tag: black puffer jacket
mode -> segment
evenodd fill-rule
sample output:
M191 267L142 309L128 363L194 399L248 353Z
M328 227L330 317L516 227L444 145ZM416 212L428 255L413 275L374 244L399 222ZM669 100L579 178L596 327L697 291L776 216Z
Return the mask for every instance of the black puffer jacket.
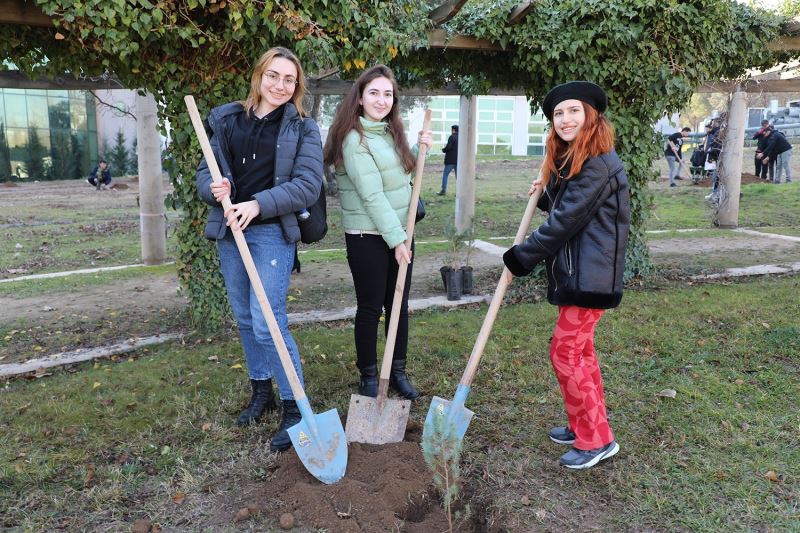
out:
M629 188L626 174L617 153L613 151L587 160L578 174L568 180L551 178L539 203L541 209L549 212L548 219L521 244L508 250L502 259L515 276L528 275L540 261L545 260L548 278L548 301L554 305L572 305L590 308L605 309L616 307L622 299L625 252L630 223Z
M313 204L319 197L323 181L322 151L320 134L317 124L310 118L303 119L290 101L285 107L278 134L276 145L274 186L252 196L260 205L260 218L265 219L279 217L285 239L290 243L300 241L300 232L295 213ZM237 115L246 111L238 101L213 108L206 123L211 145L222 174L231 182L231 197L235 198L236 182L230 168L231 153L228 145L231 129L235 123ZM196 175L196 185L200 198L211 206L204 235L211 240L222 239L228 230L221 205L215 199L210 190L212 178L205 159L201 159Z

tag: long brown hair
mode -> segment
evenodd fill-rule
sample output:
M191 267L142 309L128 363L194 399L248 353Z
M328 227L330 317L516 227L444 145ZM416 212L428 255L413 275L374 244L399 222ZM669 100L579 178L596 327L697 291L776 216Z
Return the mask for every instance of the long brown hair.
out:
M580 172L584 163L588 158L597 156L610 151L614 148L615 134L613 126L606 117L589 104L582 102L585 114L585 121L574 140L569 144L559 137L551 121L551 128L547 138L545 158L542 166L543 170L542 177L543 183L547 184L552 174L559 176L562 169L569 164L569 172L565 179L569 179ZM560 166L555 162L560 160Z
M252 73L249 93L243 105L248 112L255 111L263 98L260 91L263 74L275 58L284 58L292 62L295 66L297 71L296 84L291 100L301 117L305 117L306 113L302 104L305 91L305 82L303 69L298 59L295 54L286 48L282 47L273 47L263 54L258 60L254 68Z
M409 148L400 114L399 103L399 91L393 72L386 65L376 65L361 74L338 107L333 123L329 130L324 150L324 160L327 165L341 166L343 162L343 146L344 140L348 133L353 130L358 132L363 143L364 133L360 120L364 110L359 102L367 85L376 79L382 77L386 78L391 82L393 91L393 105L387 116L383 119L388 125L388 130L392 137L396 151L406 172L410 172L415 166L415 160Z

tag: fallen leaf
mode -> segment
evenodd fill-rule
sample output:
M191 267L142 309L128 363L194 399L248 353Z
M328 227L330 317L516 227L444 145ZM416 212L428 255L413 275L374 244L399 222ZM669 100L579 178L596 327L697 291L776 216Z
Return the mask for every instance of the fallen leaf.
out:
M530 498L527 496L529 495L523 495L520 500L521 504L526 506L529 505L530 501Z
M202 431L210 431L211 427L212 429L212 424L209 422L205 422L207 423L203 423L201 427Z
M233 521L235 523L249 519L251 515L249 509L245 507L238 510L235 515Z
M207 359L210 361L218 361L219 359L219 357L217 356L209 356Z
M94 382L92 388L93 390L101 386L101 383L99 382Z
M761 324L764 328L768 329L770 328L770 324L765 322L762 322Z
M352 517L352 514L348 512L337 511L337 517L341 519L348 519Z
M21 464L16 462L14 468L16 473L20 474L23 472L23 468Z
M656 396L662 397L675 398L677 393L674 389L664 389L657 393Z
M55 40L64 40L65 38L65 37L62 33L58 32L56 32L56 34L54 36Z
M242 365L237 363L229 367L232 369L239 369L243 368Z
M297 299L293 296L289 295L290 296L287 296L286 300L289 302L295 301Z
M704 346L705 342L705 340L703 339L701 339L697 341L697 345L701 347Z
M84 487L89 487L93 481L95 476L95 469L93 465L88 465L86 471L86 473L84 479Z
M184 501L187 495L183 492L176 492L172 497L172 501L177 505L181 505Z
M738 385L740 385L744 384L744 380L740 379L736 379L734 383Z
M773 482L780 482L781 480L775 471L770 470L765 474L764 475L766 478Z

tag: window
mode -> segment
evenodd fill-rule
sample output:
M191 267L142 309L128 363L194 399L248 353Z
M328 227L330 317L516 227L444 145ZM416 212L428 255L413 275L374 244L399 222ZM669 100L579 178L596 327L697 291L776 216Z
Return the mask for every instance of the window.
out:
M479 148L479 153L486 155L510 155L513 129L513 109L514 101L513 97L503 97L486 96L478 98L478 117L477 128Z

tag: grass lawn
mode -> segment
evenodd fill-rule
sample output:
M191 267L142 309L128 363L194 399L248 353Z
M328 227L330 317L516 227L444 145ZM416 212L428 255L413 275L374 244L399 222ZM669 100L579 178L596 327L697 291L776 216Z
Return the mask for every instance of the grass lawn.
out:
M465 469L472 489L489 498L492 514L514 531L587 528L586 509L593 527L604 530L709 531L734 530L797 531L800 452L800 335L797 293L800 283L794 278L767 278L747 283L697 285L658 291L628 291L620 309L607 313L598 326L597 339L612 425L622 448L617 458L587 472L566 472L555 464L563 449L547 440L547 429L564 422L563 407L546 353L556 310L547 304L524 303L502 309L467 405L477 413L465 441ZM169 530L201 528L213 511L215 487L223 483L251 483L266 479L275 458L263 452L266 437L275 429L274 418L258 429L238 431L232 422L247 394L239 344L226 335L140 351L132 357L86 363L39 379L8 381L0 391L0 526L28 530L128 530L133 519L146 516ZM424 392L451 398L486 310L480 309L421 313L413 316L409 354L411 376ZM315 411L335 406L343 414L356 380L350 327L305 327L296 331ZM265 517L246 524L262 531L276 526ZM421 419L427 412L428 400L413 407L412 418ZM674 399L656 395L665 388L677 391ZM175 505L178 494L186 495L190 505Z

